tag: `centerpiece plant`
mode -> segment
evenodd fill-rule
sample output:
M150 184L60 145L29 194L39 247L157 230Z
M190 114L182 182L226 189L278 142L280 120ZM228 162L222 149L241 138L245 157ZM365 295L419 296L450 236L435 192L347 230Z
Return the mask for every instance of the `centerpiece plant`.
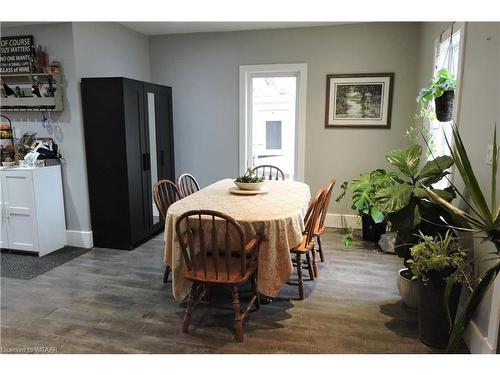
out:
M443 122L452 120L454 96L454 94L456 87L456 80L452 74L445 68L441 68L431 80L428 85L420 90L417 96L417 102L420 107L419 117L423 117L432 118L434 114L429 108L429 103L433 101L435 102L435 114L437 119Z

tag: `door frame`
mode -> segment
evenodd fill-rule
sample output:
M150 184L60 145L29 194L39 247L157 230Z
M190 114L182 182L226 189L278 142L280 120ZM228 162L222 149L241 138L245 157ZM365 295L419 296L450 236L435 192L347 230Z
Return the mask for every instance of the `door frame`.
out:
M297 78L297 89L296 120L297 124L296 131L296 137L298 137L295 147L295 179L299 181L304 181L305 163L306 112L307 86L307 63L291 63L289 64L275 64L239 65L239 174L244 173L248 165L247 159L249 147L251 147L251 133L250 131L251 115L248 110L250 106L249 102L251 98L249 94L248 78L256 75L263 74L272 73L278 76L293 73Z

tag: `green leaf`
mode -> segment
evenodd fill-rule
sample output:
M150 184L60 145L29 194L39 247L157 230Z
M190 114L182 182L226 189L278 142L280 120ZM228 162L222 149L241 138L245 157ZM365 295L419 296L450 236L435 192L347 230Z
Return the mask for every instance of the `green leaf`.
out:
M486 293L500 271L500 261L499 261L485 272L481 278L481 280L468 298L464 308L457 317L448 342L447 353L454 353L457 349L464 331Z
M410 203L402 209L396 212L389 214L388 218L391 223L393 230L400 232L397 237L405 237L405 241L408 242L415 237L411 233L421 222L421 218L419 208L417 202L419 201L416 199L411 199Z
M384 221L385 217L384 213L380 211L377 207L373 206L370 211L370 215L376 224L377 223L381 223Z
M498 153L496 131L496 125L495 123L494 132L493 147L492 164L491 185L492 183L491 194L491 209L493 214L495 214L496 213L492 211L496 209L496 181L498 161ZM491 219L496 220L496 216Z
M417 187L415 188L414 188L413 192L415 196L416 197L420 199L424 199L429 198L429 196L425 190L424 188Z
M449 326L449 330L450 332L453 327L453 323L451 318L451 314L449 308L449 301L452 289L457 280L457 278L461 270L457 268L457 270L446 280L446 284L444 294L444 308L447 318Z
M417 175L418 167L420 163L420 159L422 152L422 147L419 145L414 145L407 148L398 150L393 150L386 154L386 158L388 162L397 167L402 173L408 177L413 178Z
M454 163L453 157L445 155L446 156L441 156L437 157L433 160L428 161L424 166L420 172L418 179L422 179L435 176L441 176L445 170L451 167Z
M455 163L470 196L473 201L480 212L475 211L484 223L489 226L489 225L493 224L493 215L488 206L480 185L476 177L470 161L467 152L460 135L457 126L454 124L452 128L455 145L452 149L448 141L448 145L452 151L452 156L454 157Z
M444 199L449 202L450 201L456 196L452 193L446 190L436 189L432 189L433 192L443 199Z
M413 190L413 186L406 183L393 186L379 190L375 195L375 206L381 211L387 213L391 213L396 212L407 206L410 200Z

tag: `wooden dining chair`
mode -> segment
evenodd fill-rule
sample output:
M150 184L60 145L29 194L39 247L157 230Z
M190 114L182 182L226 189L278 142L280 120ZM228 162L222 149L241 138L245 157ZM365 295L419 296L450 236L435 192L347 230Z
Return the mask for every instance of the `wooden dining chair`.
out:
M191 210L181 215L176 222L175 227L183 258L187 269L184 274L185 278L193 283L189 294L187 307L183 323L183 332L188 332L190 322L193 309L203 298L210 286L230 286L232 290L232 302L235 315L235 328L237 341L243 341L243 321L251 307L255 304L256 310L261 307L256 285L256 279L258 260L258 252L262 236L257 235L246 243L242 226L231 217L223 213L210 210ZM241 310L238 292L238 286L248 281L250 280L252 287L252 297L245 309ZM230 238L237 242L236 247L231 247Z
M304 299L303 274L302 268L303 264L307 265L309 276L311 280L314 280L316 274L311 256L313 254L315 245L314 236L314 228L317 224L319 216L319 209L325 195L325 189L320 189L311 202L309 208L310 213L305 223L305 229L303 233L302 241L299 245L289 251L295 256L292 261L293 266L297 268L298 281L299 297L300 301ZM305 255L305 260L302 259L302 255Z
M285 175L283 171L279 168L275 166L271 165L260 165L253 168L252 171L254 173L258 176L263 177L266 179L271 180L277 180L282 179L280 180L285 180Z
M185 197L190 195L200 190L199 184L198 183L195 178L190 174L186 173L184 174L183 174L179 177L177 182L177 186L182 197Z
M167 211L169 206L174 203L181 198L181 196L176 185L172 181L168 180L159 180L154 184L153 189L153 198L160 215L160 220L165 224ZM163 278L163 282L166 283L168 282L168 278L170 271L170 267L166 264Z
M314 230L314 235L317 240L318 244L318 250L320 257L321 262L324 262L324 256L322 248L321 240L321 236L324 232L326 228L325 221L326 223L326 218L330 201L331 195L337 179L332 179L329 184L325 191L325 196L320 210L318 223Z

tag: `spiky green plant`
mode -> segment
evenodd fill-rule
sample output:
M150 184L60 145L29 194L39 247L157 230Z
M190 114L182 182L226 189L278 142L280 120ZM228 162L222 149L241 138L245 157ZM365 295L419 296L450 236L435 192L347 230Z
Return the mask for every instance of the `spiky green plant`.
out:
M424 187L431 198L436 202L440 204L464 223L463 227L454 227L455 230L470 233L474 236L482 237L492 242L496 246L496 251L493 255L492 264L479 278L468 285L470 293L463 310L458 314L452 329L447 352L456 352L464 331L481 302L500 271L500 206L497 206L496 197L497 190L496 181L498 162L496 127L495 124L493 139L493 159L491 169L491 202L489 206L486 197L476 177L458 128L456 124L452 124L452 131L454 142L452 147L450 140L446 139L452 156L468 193L468 199L455 187L457 192L468 206L468 212L463 211L455 205L443 199L429 188ZM456 272L449 280L445 292L445 299L448 299L451 288L451 284L458 275Z

